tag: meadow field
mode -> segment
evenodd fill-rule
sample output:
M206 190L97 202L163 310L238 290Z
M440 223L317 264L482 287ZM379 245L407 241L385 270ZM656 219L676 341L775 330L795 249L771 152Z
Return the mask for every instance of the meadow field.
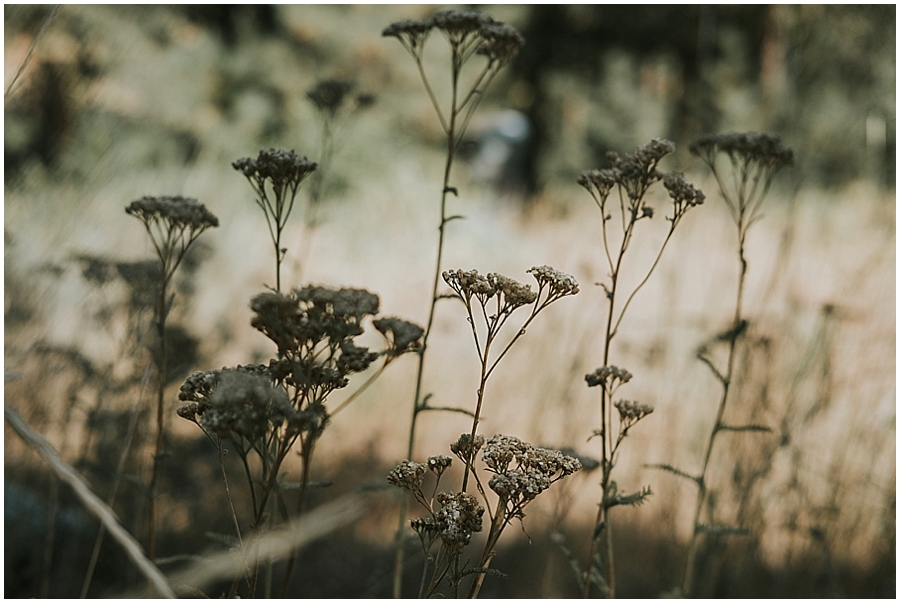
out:
M743 13L681 7L668 33L638 8L628 26L663 45L577 46L619 15L575 5L547 15L528 5L478 6L482 15L430 6L313 5L209 11L174 6L5 6L5 597L87 596L456 597L896 597L896 411L895 82L893 10L782 6L757 14L759 30L742 31ZM542 64L527 48L542 44L541 29L566 30L585 64ZM493 165L490 143L512 111L531 124L531 135ZM276 219L253 181L259 175L263 192L283 199L277 181L298 185L290 216ZM698 27L711 51L694 71L674 49ZM722 162L714 173L695 141L708 133ZM247 413L225 427L209 418L227 403ZM160 269L159 232L178 256ZM188 197L212 213L182 218ZM854 48L890 30L883 48ZM775 133L768 138L727 138L732 132ZM753 205L738 225L734 206Z

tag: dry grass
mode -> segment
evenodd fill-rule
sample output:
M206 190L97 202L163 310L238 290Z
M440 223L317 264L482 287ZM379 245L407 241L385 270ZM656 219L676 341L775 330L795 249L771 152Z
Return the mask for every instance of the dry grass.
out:
M75 135L92 161L70 180L59 180L35 165L5 191L6 309L24 306L34 312L26 322L6 322L6 400L69 461L76 461L90 430L84 426L101 387L84 389L77 400L64 399L80 377L61 359L52 366L34 355L36 342L77 350L113 375L143 374L149 359L122 354L128 321L119 313L101 329L89 318L100 306L120 304L127 292L116 284L100 290L87 284L70 258L83 252L130 261L149 258L153 250L123 206L144 194L184 194L196 197L220 217L220 227L204 235L209 253L192 280L194 296L180 295L172 317L199 337L201 365L191 371L250 362L269 354L269 341L249 327L249 298L271 283L271 253L262 216L230 161L256 152L258 134L253 95L244 98L243 115L226 118L208 103L216 83L202 66L216 61L237 72L266 57L278 63L287 102L284 146L312 156L300 143L315 139L313 116L302 97L318 73L274 43L256 42L242 56L215 57L217 46L198 27L179 22L169 50L137 44L137 23L109 7L81 13L89 27L109 29L103 52L115 55L111 74L78 91L87 118ZM744 552L772 571L808 564L847 576L867 569L891 550L895 498L896 300L895 194L860 181L828 191L805 185L794 195L786 178L779 181L749 238L746 313L752 324L753 345L732 410L743 419L763 422L778 430L726 445L709 481L723 487L715 512L725 519L740 517L754 528L751 541L718 543ZM443 159L426 100L404 66L403 52L364 27L420 14L417 7L350 8L341 28L325 7L309 7L312 17L291 8L289 30L303 43L328 39L335 58L328 71L360 72L363 87L384 81L377 114L362 117L346 137L336 162L348 186L323 212L321 225L311 232L295 220L286 230L289 251L281 278L288 284L312 283L366 288L379 294L383 312L425 323L438 217L435 189ZM582 379L601 362L603 291L592 284L605 277L596 207L576 183L554 182L527 211L470 181L463 165L454 182L462 193L449 210L467 218L450 224L444 266L521 276L531 266L548 264L574 275L582 285L582 294L546 310L494 375L480 432L514 434L535 444L591 451L585 442L598 421L596 397ZM736 269L732 224L706 173L694 164L693 180L708 196L707 204L684 219L654 275L630 308L613 353L638 379L628 386L627 397L655 405L656 411L632 431L615 470L620 489L631 492L651 484L655 493L646 506L618 513L619 535L651 536L678 550L689 539L694 488L643 465L664 462L695 471L712 422L718 386L694 355L698 345L730 321ZM411 357L399 361L364 396L337 417L317 450L319 475L331 480L361 457L387 468L404 456L415 365ZM424 382L436 405L467 406L474 397L479 371L463 305L448 301L437 314ZM550 541L536 537L564 512L570 545L579 551L596 509L596 475L567 484L564 496L535 503L525 524L536 545ZM119 137L108 116L189 128L203 140L200 155L188 168L164 158L161 166L146 165L147 152L138 136ZM441 454L472 422L463 415L425 413L419 426L418 457ZM351 529L360 542L388 546L396 521L392 513L376 513ZM192 517L179 500L163 498L159 512L173 530L190 531ZM37 466L35 458L6 431L5 466ZM6 39L6 74L28 48L21 39ZM134 384L127 395L104 394L106 408L125 412L133 403ZM57 31L40 52L59 53L74 41ZM172 430L177 438L198 438L194 426L176 420ZM616 535L624 569L636 543ZM637 246L629 262L652 262L654 248ZM312 237L307 258L294 255L302 237ZM558 562L552 580L569 582L568 569ZM663 234L666 225L656 220L640 225ZM505 539L511 547L526 538L510 530ZM572 596L565 585L542 593ZM297 473L299 459L288 460L285 469ZM634 578L634 570L623 569L623 582ZM762 476L744 491L754 470ZM723 558L712 548L706 563ZM720 575L737 571L725 562ZM685 147L675 152L687 164Z

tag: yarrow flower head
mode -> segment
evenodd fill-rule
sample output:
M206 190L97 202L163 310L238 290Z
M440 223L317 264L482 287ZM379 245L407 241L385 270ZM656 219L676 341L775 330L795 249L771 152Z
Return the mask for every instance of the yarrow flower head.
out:
M525 41L524 37L514 28L508 25L500 23L493 23L481 27L481 36L485 40L477 52L500 64L505 65L514 57Z
M378 319L373 321L373 326L392 344L388 354L392 356L398 356L407 352L415 351L421 349L421 339L424 334L424 330L419 326L401 319L392 317Z
M632 375L629 371L613 366L609 366L599 368L585 376L588 387L593 387L604 384L608 392L621 384L626 383L631 380Z
M488 486L497 493L512 515L522 517L522 508L557 481L582 469L581 461L558 451L536 447L515 437L498 434L493 436L485 443L482 453L482 459L490 472L494 473Z
M132 202L126 209L127 213L136 217L146 224L158 222L166 223L170 227L195 231L202 231L209 227L216 227L219 223L217 218L195 199L181 196L145 196L140 199Z
M621 159L616 152L608 152L607 159L613 168L612 173L615 177L616 181L627 193L633 204L642 199L649 186L663 177L656 168L660 160L674 151L675 147L674 143L661 139L654 139Z
M293 150L289 151L271 149L260 151L256 159L250 158L242 158L234 162L232 166L246 177L258 192L264 189L265 182L270 181L275 189L277 195L287 187L295 190L304 179L316 170L319 165L303 156L296 155Z
M678 172L672 172L665 175L663 181L664 186L667 190L673 202L675 211L673 219L679 219L688 209L702 204L705 199L705 195L685 180L683 173Z
M781 144L781 138L778 134L749 132L706 135L702 136L693 141L689 146L689 151L700 157L709 164L713 163L715 152L722 152L728 155L732 160L753 163L771 169L773 173L784 167L793 165L793 152Z
M471 540L472 534L482 530L482 520L484 509L473 495L464 492L454 493L442 491L437 494L437 499L442 508L435 514L436 527L444 544L456 552L461 552Z
M533 275L538 284L540 292L547 288L550 298L559 298L570 295L576 295L579 291L579 286L577 281L571 276L546 265L538 267L533 267L526 272Z
M470 433L464 433L459 436L457 441L451 444L450 449L461 461L465 462L469 459L474 457L480 449L484 446L485 440L484 435L476 434L473 447L473 439Z
M618 411L622 425L622 430L627 429L654 411L654 407L623 399L615 402L614 405Z
M426 465L408 460L404 460L395 467L387 477L387 481L392 485L415 492L421 488L422 483L426 470Z

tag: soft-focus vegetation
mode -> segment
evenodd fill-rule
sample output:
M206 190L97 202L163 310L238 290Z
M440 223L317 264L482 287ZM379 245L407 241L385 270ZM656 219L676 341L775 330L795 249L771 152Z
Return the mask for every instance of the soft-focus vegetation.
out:
M523 47L492 46L451 78L454 45L439 42L453 24L444 23L420 56L382 31L391 24L428 18L437 8L426 6L5 6L5 402L70 465L185 597L248 592L295 597L386 597L431 592L492 597L662 596L735 597L894 597L896 589L895 6L481 6L478 10L521 31ZM6 597L147 596L147 579L71 488L8 424L5 433L5 593ZM722 192L741 182L688 146L707 134L774 131L794 154L741 225ZM188 246L169 251L143 229L163 201L196 199L211 213ZM639 193L619 203L625 165L649 156L667 179L645 172ZM456 508L473 529L451 541L432 531ZM541 498L511 492L510 483L539 465ZM264 411L258 424L228 423L226 414L250 399ZM415 534L396 531L407 511L436 545L427 559ZM197 222L178 205L154 238ZM287 544L251 538L281 525L298 526ZM445 98L478 99L452 126ZM261 552L249 566L228 565L228 551ZM303 176L260 166L287 157ZM478 62L503 59L484 87ZM333 371L303 382L298 365ZM478 456L461 435L488 442ZM512 33L494 30L485 40L510 42ZM539 296L503 275L527 277ZM271 188L299 176L290 194ZM215 397L220 382L241 395Z

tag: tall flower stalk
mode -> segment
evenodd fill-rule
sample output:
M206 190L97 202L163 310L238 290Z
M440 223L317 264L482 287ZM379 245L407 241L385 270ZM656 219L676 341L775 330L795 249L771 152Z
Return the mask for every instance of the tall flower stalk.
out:
M427 465L405 460L387 477L391 484L409 490L427 513L425 517L412 520L410 524L419 537L426 557L419 596L430 598L445 579L449 582L452 596L459 599L462 578L475 574L466 597L477 598L486 576L496 571L490 569L501 533L515 519L523 519L525 506L553 483L581 469L580 461L560 452L537 448L514 437L497 434L486 441L478 429L488 378L538 314L555 301L579 293L579 287L574 278L546 265L528 270L537 281L538 290L497 273L482 275L475 271L452 270L443 272L442 277L465 305L481 368L481 373L471 433L463 433L449 448L465 466L461 488L456 492L438 491L441 476L453 460L443 455L429 459ZM481 532L486 509L490 520L490 527L477 567L468 569L461 565L463 552L470 543L473 532ZM498 336L513 314L520 308L529 308L527 315L504 345L498 342ZM486 485L499 497L493 506L487 496L484 482L475 469L479 451L487 472L493 475ZM426 468L437 474L437 481L431 494L427 496L421 488ZM470 478L484 503L479 503L476 496L467 492ZM430 554L433 543L442 543L437 556ZM491 353L495 343L500 351ZM431 579L425 581L430 567Z
M251 305L254 314L251 324L276 344L278 357L265 364L193 373L181 387L180 399L187 403L177 411L180 416L197 424L222 454L222 444L227 441L240 459L251 497L252 514L249 526L251 533L258 534L262 528L272 499L280 493L281 468L290 451L296 449L301 459L301 472L295 518L301 517L309 483L310 469L315 448L334 412L329 411L327 401L332 393L347 386L351 375L365 371L378 357L384 357L384 366L399 356L417 348L421 328L396 318L385 318L374 321L375 326L385 337L389 347L378 353L356 344L357 338L363 334L363 322L378 313L379 301L376 295L361 289L336 289L308 286L285 295L277 292L263 293L253 298ZM236 596L242 579L246 581L248 595L255 595L258 573L257 551L243 550L244 536L235 515L236 536L247 561L246 570L235 576L229 598ZM289 562L282 589L282 599L290 583L294 563Z
M414 60L427 94L435 110L446 140L446 155L441 192L437 253L428 317L419 356L413 407L408 442L408 458L413 456L418 415L425 410L434 410L423 396L424 363L428 339L432 330L440 280L444 242L447 223L462 216L447 214L448 194L458 192L451 184L451 175L458 148L473 114L495 76L512 58L525 41L518 31L479 12L448 9L422 20L405 20L393 23L383 31L383 37L396 37ZM426 41L434 30L442 32L450 47L450 78L451 90L449 104L442 105L436 96L424 67L423 58ZM405 497L401 506L397 536L393 593L395 598L400 598L404 556L403 535L410 498ZM468 89L460 85L465 66L476 64L470 60L477 55L483 58L480 68L476 67Z
M591 536L582 589L584 598L589 597L591 584L595 584L606 595L614 598L616 585L613 541L609 510L618 505L639 505L651 493L649 487L630 495L620 494L612 475L619 448L631 427L651 412L652 407L625 400L614 401L613 397L620 386L628 382L632 376L628 371L611 364L611 346L629 306L637 293L646 283L657 266L668 243L687 211L703 202L705 195L687 182L682 174L676 172L664 174L657 170L659 162L674 150L674 144L665 140L655 139L623 158L612 152L606 155L611 167L584 172L578 181L591 195L601 214L601 228L603 249L608 270L608 281L601 283L608 302L601 367L585 377L589 387L600 386L600 427L593 432L601 444L601 498ZM631 244L639 222L651 219L656 211L645 202L652 185L662 181L671 201L671 214L666 217L669 227L652 263L636 286L629 292L622 290L621 280L625 256ZM605 571L601 574L595 568L598 557L604 560ZM614 408L618 415L618 429L613 431Z
M260 151L257 158L241 158L231 165L246 177L256 195L255 202L264 211L271 240L275 250L276 272L276 291L281 291L281 265L288 250L282 246L282 234L293 208L301 183L316 170L318 164L289 151L271 149Z
M690 480L698 486L698 494L693 519L693 531L688 547L681 592L685 597L693 594L700 538L703 533L732 534L746 533L746 528L739 526L721 526L701 521L704 510L708 508L709 492L707 475L717 437L724 432L762 432L770 430L762 425L733 425L725 422L725 413L733 383L735 363L738 345L749 326L743 311L744 288L748 266L745 251L746 238L750 227L761 217L760 210L776 174L783 168L793 164L793 152L781 145L780 137L775 134L741 133L703 136L692 142L688 149L709 167L715 177L721 194L736 228L739 272L733 318L728 328L713 339L727 344L728 350L724 369L711 358L708 344L701 347L696 356L708 367L722 387L713 427L705 447L699 474L693 475L668 465L656 466Z
M163 454L165 425L164 398L167 375L166 321L172 302L169 298L169 287L175 272L192 244L207 228L218 226L218 219L195 199L179 196L145 197L132 202L125 211L142 222L153 244L159 263L159 278L155 308L155 317L158 345L154 358L158 379L156 418L156 436L149 488L149 497L147 525L147 553L150 560L154 559L156 547L156 495L159 461Z

